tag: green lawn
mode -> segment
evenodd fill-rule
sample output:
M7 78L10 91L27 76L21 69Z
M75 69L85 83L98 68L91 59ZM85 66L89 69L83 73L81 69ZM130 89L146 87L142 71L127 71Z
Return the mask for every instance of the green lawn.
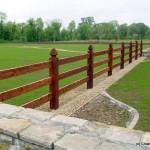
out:
M69 57L73 56L87 53L87 51L88 45L86 44L37 44L0 44L0 70L17 67L29 64L34 63L45 61L47 61L49 57L50 49L55 48L58 50L58 57L60 58ZM12 88L13 88L38 80L48 76L48 70L42 70L44 71L40 71L8 79L0 81L0 92L8 90ZM48 87L44 87L33 91L14 98L8 100L8 101L5 102L8 103L16 105L21 105L25 103L41 96L44 94L48 93ZM60 72L64 72L65 71L70 70L79 66L82 66L87 64L87 60L83 61L82 61L61 66L60 68ZM86 71L82 73L78 74L60 81L60 86L63 86L74 81L78 79L80 79L86 76ZM108 45L106 45L94 44L94 51L106 50L108 49ZM104 65L96 68L95 71L97 71L106 66L107 65ZM96 61L99 61L105 57L101 56L96 58ZM69 50L69 52L67 51L65 50Z
M139 112L140 116L140 118L135 128L136 129L138 129L150 132L150 61L148 61L140 64L131 71L124 77L117 82L115 83L107 90L109 94L116 98L117 99L135 108Z

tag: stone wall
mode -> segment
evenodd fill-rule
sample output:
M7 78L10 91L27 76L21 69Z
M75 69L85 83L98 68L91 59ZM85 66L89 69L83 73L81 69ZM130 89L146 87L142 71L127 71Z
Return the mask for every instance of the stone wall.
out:
M60 115L57 115L53 113L38 111L39 110L26 109L6 104L0 103L0 150L110 150L108 149L115 150L150 150L150 146L146 145L143 145L143 143L150 143L150 133L147 132L137 131L120 127L110 126L103 124L94 122L90 122L86 120Z

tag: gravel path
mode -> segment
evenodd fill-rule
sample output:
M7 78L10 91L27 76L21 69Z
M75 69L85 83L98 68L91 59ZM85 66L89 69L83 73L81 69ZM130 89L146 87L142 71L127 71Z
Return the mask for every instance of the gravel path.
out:
M125 68L121 70L120 71L119 67L114 70L113 71L113 75L109 77L107 77L107 74L105 74L101 76L94 80L94 88L92 89L87 90L86 88L86 84L83 84L83 85L60 96L60 105L59 109L55 110L50 110L49 107L49 103L47 103L38 108L39 109L45 111L51 111L56 113L65 115L69 116L71 115L82 107L89 102L93 100L99 95L101 94L101 92L105 90L115 82L121 78L131 70L137 65L142 62L145 58L146 57L142 57L140 58L132 63L133 64L126 64Z

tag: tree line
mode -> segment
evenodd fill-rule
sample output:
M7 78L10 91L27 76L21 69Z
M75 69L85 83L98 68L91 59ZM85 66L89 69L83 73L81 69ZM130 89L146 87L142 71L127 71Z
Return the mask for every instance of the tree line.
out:
M62 27L62 23L58 20L54 20L50 22L46 23L40 18L34 19L32 18L23 23L18 23L10 21L6 21L7 17L5 13L0 12L0 41L10 41L27 42L31 42L52 41L63 41L84 40L111 40L115 39L115 40L136 39L150 39L150 27L146 25L143 23L133 23L129 25L127 24L120 24L116 21L114 21L98 23L95 22L94 17L89 17L81 18L81 22L77 25L75 21L70 22L67 27Z

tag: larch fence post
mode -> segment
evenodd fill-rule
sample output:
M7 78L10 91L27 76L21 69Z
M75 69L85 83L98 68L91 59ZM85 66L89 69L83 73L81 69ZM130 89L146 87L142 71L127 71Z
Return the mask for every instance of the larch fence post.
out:
M113 59L113 47L111 42L109 45L108 60L109 58L108 67L109 67L108 76L111 76L112 75L112 71Z
M57 53L56 49L52 49L50 53L51 56L49 60L50 62L51 68L50 66L49 73L50 78L51 76L51 80L52 80L50 85L49 86L49 91L52 95L50 101L50 108L53 109L57 109L59 106L59 84L58 80L59 82L58 75L59 70L58 72L59 61L57 57Z
M122 42L121 47L122 47L121 52L121 60L120 69L124 69L124 55L125 49L124 42Z
M140 57L144 56L143 55L143 41L141 39L140 48Z
M136 45L135 56L135 60L139 59L138 58L138 41L136 41Z
M130 42L129 51L129 63L132 63L132 41Z
M88 53L87 66L88 67L87 70L87 74L88 78L87 83L87 89L89 89L93 88L93 46L91 45L89 45L88 49Z

